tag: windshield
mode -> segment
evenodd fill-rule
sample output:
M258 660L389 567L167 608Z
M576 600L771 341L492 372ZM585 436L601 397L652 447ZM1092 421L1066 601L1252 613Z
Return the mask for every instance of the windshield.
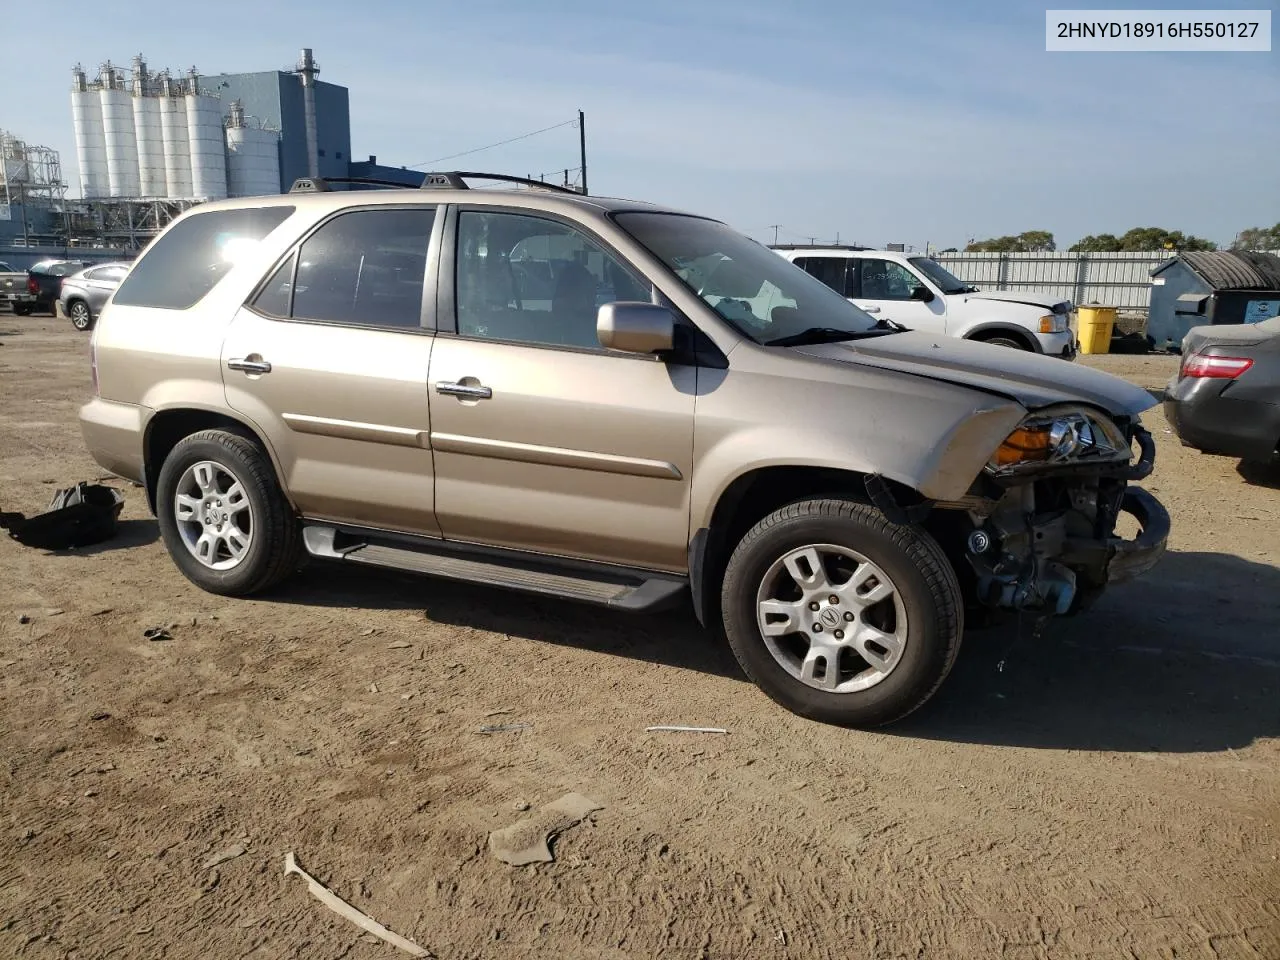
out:
M766 247L721 223L687 215L633 212L615 215L618 224L670 268L683 282L739 332L761 344L792 339L809 331L822 330L828 339L850 339L878 328L874 319L821 282Z
M941 289L944 294L977 292L977 288L960 280L943 267L935 259L924 257L910 258L910 263L924 274Z

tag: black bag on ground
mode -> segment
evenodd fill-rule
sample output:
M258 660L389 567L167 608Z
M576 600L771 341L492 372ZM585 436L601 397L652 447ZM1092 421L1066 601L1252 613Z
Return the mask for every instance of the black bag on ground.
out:
M118 490L107 486L80 482L75 487L56 490L47 512L27 518L22 513L0 513L0 526L8 530L11 538L27 546L52 550L89 546L109 539L117 533L117 521L125 499Z

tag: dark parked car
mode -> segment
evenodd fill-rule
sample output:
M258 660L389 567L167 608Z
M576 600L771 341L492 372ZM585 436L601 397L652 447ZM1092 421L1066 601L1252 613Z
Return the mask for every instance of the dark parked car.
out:
M1199 326L1191 329L1183 340L1182 361L1179 371L1166 387L1164 408L1171 425L1183 444L1205 452L1265 463L1280 460L1280 316L1259 323Z
M89 266L89 262L76 260L44 260L32 265L27 272L27 291L34 297L33 301L14 305L15 312L21 315L44 310L55 316L63 279Z
M94 265L69 276L63 281L59 301L63 312L78 330L86 331L92 328L103 307L129 271L129 263L113 262Z

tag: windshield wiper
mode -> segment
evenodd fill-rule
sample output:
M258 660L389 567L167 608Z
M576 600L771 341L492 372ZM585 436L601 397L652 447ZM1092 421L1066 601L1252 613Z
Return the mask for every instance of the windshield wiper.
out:
M814 326L794 334L765 341L766 346L792 346L844 341L878 336L890 331L874 328L863 331L851 331L843 328L821 327Z

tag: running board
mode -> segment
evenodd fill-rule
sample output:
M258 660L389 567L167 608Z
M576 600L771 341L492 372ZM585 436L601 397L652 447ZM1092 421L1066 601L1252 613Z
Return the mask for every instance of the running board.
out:
M633 612L649 611L673 604L689 589L685 578L604 567L559 568L539 558L503 552L473 550L437 541L421 545L368 539L327 526L308 525L303 528L304 547L311 556L419 574L571 600Z

